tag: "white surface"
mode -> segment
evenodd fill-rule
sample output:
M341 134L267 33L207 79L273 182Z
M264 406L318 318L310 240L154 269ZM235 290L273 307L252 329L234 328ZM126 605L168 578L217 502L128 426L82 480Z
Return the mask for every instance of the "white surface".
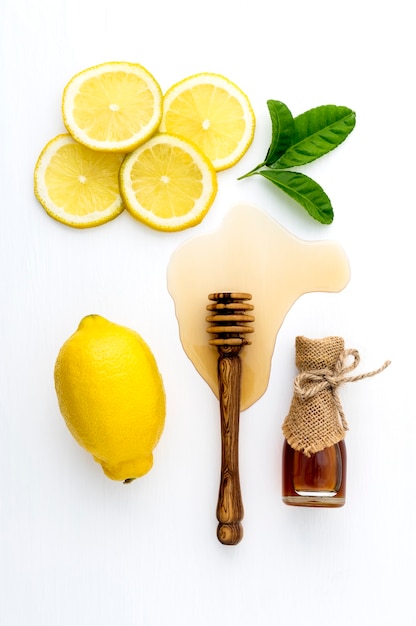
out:
M414 36L410 2L285 2L212 1L204 5L184 0L158 2L78 0L3 0L1 11L1 195L0 508L0 624L7 626L82 626L87 625L154 626L270 625L306 621L310 626L362 624L412 626L416 618L414 599L415 517L413 504L415 417L413 386L414 192ZM199 71L221 72L242 87L251 99L258 120L255 141L241 163L219 176L219 194L206 220L194 231L166 235L151 231L125 214L100 228L77 232L51 220L32 196L33 165L45 142L63 130L60 113L61 89L75 72L106 60L138 61L153 73L164 90L181 78ZM278 337L269 388L263 398L242 415L240 451L245 537L237 547L223 547L215 537L219 462L218 403L182 351L164 274L171 254L184 239L217 226L230 207L242 200L271 211L280 223L300 238L339 240L349 256L353 278L341 294L312 294L302 297L289 312ZM112 483L70 436L59 414L53 384L53 366L60 345L75 329L81 317L93 311L138 330L153 348L165 381L168 406L166 428L156 452L153 471L129 486ZM347 442L349 464L347 506L336 511L289 508L280 503L281 423L289 406L294 373L294 338L298 333L313 337L338 333L362 355L361 372L377 368L389 357L393 365L380 376L344 387L341 395L350 426ZM296 115L313 106L330 103L349 106L357 112L357 127L344 145L306 169L323 186L333 201L336 219L331 227L319 225L264 180L235 180L265 157L270 132L266 99L282 99Z

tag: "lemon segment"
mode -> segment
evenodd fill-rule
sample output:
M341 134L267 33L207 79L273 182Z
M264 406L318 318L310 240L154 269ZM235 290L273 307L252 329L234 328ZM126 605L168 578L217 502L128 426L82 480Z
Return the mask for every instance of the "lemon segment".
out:
M89 315L82 319L77 330L62 346L57 357L54 371L55 387L60 410L69 430L77 442L90 453L101 466L106 476L114 480L129 482L149 472L153 465L153 451L160 439L165 425L166 401L163 381L154 356L147 344L138 333L126 327L113 323L98 315Z
M104 151L129 152L147 140L158 129L162 114L162 93L159 85L153 76L141 65L127 62L109 62L86 69L75 75L68 83L64 89L62 101L62 115L67 130L76 140L92 149Z
M117 217L124 208L119 189L118 177L123 155L96 152L78 143L68 134L61 134L51 140L44 148L38 158L34 174L34 189L35 195L48 214L56 220L73 227L84 228L100 225Z
M255 126L255 116L248 97L233 83L221 75L210 73L199 73L184 79L171 87L163 97L163 112L160 131L177 135L194 142L212 163L216 171L227 169L239 161L246 152L253 141Z
M217 180L214 168L204 154L188 141L166 133L159 133L126 157L120 170L120 189L126 208L132 216L151 227L163 231L179 231L199 224L205 216L213 202L217 191Z

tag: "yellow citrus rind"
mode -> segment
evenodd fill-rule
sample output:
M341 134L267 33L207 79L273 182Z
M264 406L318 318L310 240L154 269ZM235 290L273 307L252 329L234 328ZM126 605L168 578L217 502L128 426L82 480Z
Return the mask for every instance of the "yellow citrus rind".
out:
M166 410L166 399L163 381L155 358L149 346L139 334L132 329L113 323L98 315L88 315L82 319L76 332L67 339L59 351L54 368L54 379L59 408L69 430L77 442L93 456L94 460L100 464L105 474L111 479L128 482L149 472L153 464L153 451L158 443L164 429Z

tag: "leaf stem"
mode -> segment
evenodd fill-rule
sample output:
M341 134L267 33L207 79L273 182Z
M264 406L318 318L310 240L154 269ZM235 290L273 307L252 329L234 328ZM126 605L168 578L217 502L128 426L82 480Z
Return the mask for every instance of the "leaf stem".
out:
M265 164L264 161L257 166L245 174L237 178L237 180L240 180L251 176L257 173Z

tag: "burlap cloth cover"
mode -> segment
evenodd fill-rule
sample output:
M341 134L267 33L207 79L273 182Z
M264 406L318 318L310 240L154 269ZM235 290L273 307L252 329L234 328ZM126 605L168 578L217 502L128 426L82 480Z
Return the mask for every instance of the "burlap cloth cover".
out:
M282 426L283 434L290 445L296 450L301 451L308 457L313 454L344 439L347 426L342 424L338 411L334 402L331 388L326 388L306 399L296 392L294 393L289 412ZM321 339L310 339L300 336L296 338L296 365L300 373L307 372L332 372L341 354L344 350L344 340L340 337L329 337ZM308 391L315 383L311 381L306 381L303 388Z
M386 361L382 367L377 370L356 376L345 376L358 365L360 358L357 350L344 350L344 340L340 337L332 336L321 339L309 339L300 335L296 339L296 364L300 374L295 378L294 393L289 412L282 426L283 433L290 446L296 450L301 451L308 457L344 439L348 427L337 391L338 386L345 382L353 382L379 373L389 365L391 361Z

